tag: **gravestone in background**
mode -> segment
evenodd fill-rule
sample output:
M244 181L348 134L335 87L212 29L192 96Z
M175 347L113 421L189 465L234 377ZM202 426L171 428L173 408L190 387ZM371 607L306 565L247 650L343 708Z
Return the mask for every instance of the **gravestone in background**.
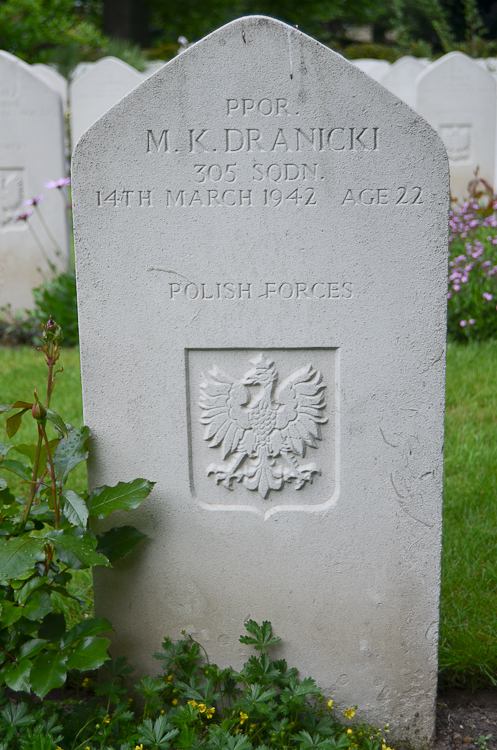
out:
M71 138L73 149L81 136L97 119L125 96L144 79L134 68L114 57L106 57L86 69L74 78L70 87L71 125Z
M32 289L51 275L40 249L25 222L12 222L13 218L27 210L21 203L42 193L46 198L39 206L49 230L60 247L62 256L56 257L56 249L37 215L33 215L29 221L43 245L49 259L62 270L68 265L68 234L66 209L56 190L47 190L44 186L47 181L61 179L65 173L64 146L64 127L61 98L58 92L38 76L29 65L6 52L0 50L0 307L10 302L15 310L33 307Z
M66 78L49 66L41 63L37 63L32 66L34 71L51 85L58 90L62 100L64 111L67 105L68 84Z
M496 125L496 83L494 77L469 57L459 52L451 52L428 67L416 80L416 110L437 130L445 145L449 159L451 194L460 200L467 196L467 185L474 176L475 169L479 166L479 175L494 186Z
M384 60L368 59L358 59L352 61L353 64L372 78L378 82L386 73L390 67L390 63Z
M382 85L411 107L415 106L415 81L417 77L428 65L428 61L418 59L410 56L406 56L394 62L379 81Z
M358 703L358 716L380 725L390 720L393 738L422 746L434 733L440 567L448 195L448 173L443 143L425 121L345 59L290 26L266 17L241 18L187 49L108 112L80 139L73 162L76 251L85 419L93 434L90 486L141 476L158 482L150 498L134 514L133 521L150 539L112 571L98 570L95 580L96 610L115 624L114 653L126 653L140 671L158 671L153 656L165 634L177 639L183 630L196 635L214 662L239 668L250 651L238 642L246 618L269 619L284 642L274 653L313 678L342 708Z

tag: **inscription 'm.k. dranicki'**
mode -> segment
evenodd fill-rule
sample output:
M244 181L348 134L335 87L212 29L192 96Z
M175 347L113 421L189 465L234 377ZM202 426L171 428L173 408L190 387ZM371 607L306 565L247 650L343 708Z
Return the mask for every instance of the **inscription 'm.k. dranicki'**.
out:
M257 492L265 500L271 490L280 490L287 483L291 483L297 491L321 472L316 462L301 464L297 457L305 458L307 447L317 448L316 440L321 440L320 425L329 421L323 414L326 404L321 373L309 364L292 373L276 387L278 375L272 360L261 354L251 361L252 367L241 379L237 379L214 366L200 384L201 397L199 403L202 410L200 421L205 426L204 439L209 442L209 447L220 449L222 461L206 466L207 475L214 475L216 482L231 490L232 482L242 482L246 489ZM249 389L256 386L254 393Z

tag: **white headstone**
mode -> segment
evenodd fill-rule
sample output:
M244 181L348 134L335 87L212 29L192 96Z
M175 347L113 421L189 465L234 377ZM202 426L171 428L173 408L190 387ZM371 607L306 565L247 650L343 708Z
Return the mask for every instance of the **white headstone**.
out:
M485 178L489 183L494 184L494 171L496 124L496 81L492 75L467 56L459 52L451 52L428 67L416 80L416 109L438 132L446 147L450 163L451 189L452 196L462 201L467 195L467 185L473 177L475 169L479 166L479 176Z
M67 105L67 100L68 86L67 79L50 66L40 63L32 65L35 72L55 88L59 91L63 104L64 109Z
M114 653L126 652L139 670L158 670L152 656L165 634L195 633L214 662L239 668L248 651L237 642L246 618L269 619L284 642L278 654L310 676L343 708L358 703L358 716L380 725L390 720L393 738L423 747L434 733L440 564L448 191L448 171L443 143L425 121L346 60L290 26L269 18L253 16L234 21L186 50L107 113L81 138L73 158L75 228L85 420L93 434L90 486L141 476L158 482L151 496L133 516L133 523L150 536L141 549L111 570L99 570L95 580L96 609L115 623Z
M418 75L428 66L428 62L410 56L406 56L396 61L386 72L379 81L382 85L411 107L415 106L415 81Z
M28 221L49 259L63 270L68 264L68 246L67 213L62 200L56 189L51 190L44 187L45 183L65 177L64 147L64 127L61 98L58 92L38 76L29 65L8 53L0 50L0 306L10 303L14 309L32 308L33 302L31 290L50 275L48 265L26 221L12 221L16 216L34 208L22 206L23 202L42 194L46 199L38 205L46 225L44 226L36 212ZM46 227L55 240L62 254L57 258L55 244L47 233Z
M74 79L70 87L71 125L71 138L73 148L83 133L101 116L125 96L144 79L134 68L114 57L106 57L90 67Z
M148 64L144 73L142 74L144 78L150 77L152 75L166 64L164 61L153 61Z
M93 67L95 63L91 62L83 62L77 64L75 68L71 71L70 76L70 80L73 82L83 74L89 70Z
M357 59L350 62L378 82L383 77L390 67L390 63L384 60L366 59Z

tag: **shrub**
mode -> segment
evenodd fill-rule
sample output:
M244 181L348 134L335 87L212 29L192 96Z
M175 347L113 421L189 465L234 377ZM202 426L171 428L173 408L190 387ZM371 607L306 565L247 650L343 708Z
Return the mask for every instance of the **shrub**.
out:
M67 344L74 345L78 343L78 320L75 272L71 270L58 275L33 290L33 295L36 307L31 316L40 324L51 316L57 320L64 332L64 338Z
M497 199L489 185L481 180L476 179L470 186L470 198L450 212L448 318L448 334L452 339L461 341L489 339L497 334L497 222L494 212L497 208Z

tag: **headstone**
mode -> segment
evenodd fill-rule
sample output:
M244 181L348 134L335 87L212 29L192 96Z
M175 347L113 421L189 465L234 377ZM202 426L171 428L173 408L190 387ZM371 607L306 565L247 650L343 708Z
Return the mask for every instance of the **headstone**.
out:
M163 67L167 63L159 60L151 62L147 65L146 69L143 74L142 74L144 78L150 77L152 75L158 70Z
M417 77L428 65L427 61L409 56L406 56L396 61L386 72L379 81L382 85L411 107L415 106L415 81Z
M37 243L38 238L48 258L62 270L68 264L68 243L67 212L57 190L45 189L45 183L62 178L65 173L64 150L64 126L60 94L36 74L30 66L7 52L0 51L0 306L10 303L15 310L33 307L32 289L50 276L48 265ZM12 221L19 215L34 208L21 205L25 201L41 195L45 198L27 221ZM46 228L60 248L61 256L56 256L57 250ZM40 220L37 210L41 213L45 224Z
M366 59L357 59L352 61L353 64L372 78L378 82L386 73L390 67L390 63L384 60Z
M62 100L64 109L67 105L67 100L68 86L67 79L50 66L39 63L32 66L34 71L51 85L58 90Z
M71 125L71 138L73 148L81 136L97 119L125 96L143 80L142 76L133 68L119 59L112 57L106 57L90 67L74 79L70 87Z
M446 147L450 164L451 192L454 198L462 200L467 196L467 186L474 176L475 169L479 167L479 175L494 185L496 122L496 82L492 75L467 56L459 52L451 52L428 67L416 80L416 109L438 132Z
M93 67L95 63L91 62L82 62L77 64L70 74L70 80L73 82L82 75Z
M342 707L358 704L358 716L380 725L390 721L392 738L423 747L434 733L440 564L448 193L448 173L444 145L425 121L345 59L290 26L270 18L253 16L232 22L179 55L94 124L80 140L73 158L73 188L85 421L93 434L90 487L141 476L157 482L152 495L131 519L150 539L111 571L98 569L95 581L96 611L114 622L114 653L126 653L139 671L158 671L153 656L165 634L177 639L183 630L196 635L214 662L239 668L250 651L237 642L246 618L269 619L284 642L276 653L314 679Z

